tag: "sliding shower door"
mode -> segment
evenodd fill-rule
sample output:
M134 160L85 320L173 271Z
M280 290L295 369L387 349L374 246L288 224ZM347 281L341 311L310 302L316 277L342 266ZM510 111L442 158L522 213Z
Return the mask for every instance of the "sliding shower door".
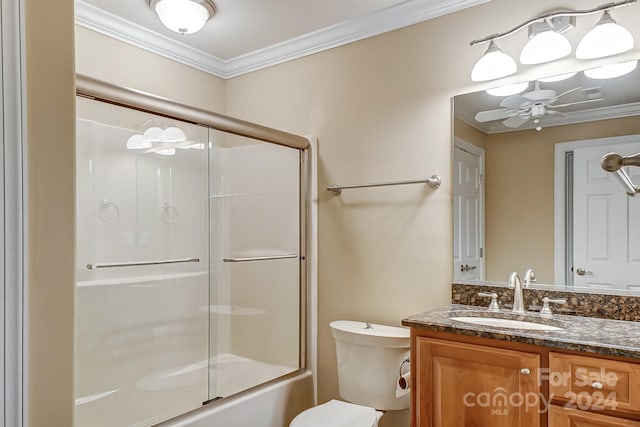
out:
M208 398L209 329L207 302L209 298L208 266L208 129L78 97L77 104L77 170L76 175L77 256L75 384L76 396L75 426L83 427L149 426L201 406Z
M210 155L211 269L211 353L213 357L210 373L210 398L225 397L300 369L301 327L301 290L300 251L301 244L300 175L300 150L294 149L213 130Z
M201 407L216 398L228 397L303 369L303 328L305 315L304 222L301 149L273 144L90 99L77 98L76 197L76 234L75 427L148 427Z

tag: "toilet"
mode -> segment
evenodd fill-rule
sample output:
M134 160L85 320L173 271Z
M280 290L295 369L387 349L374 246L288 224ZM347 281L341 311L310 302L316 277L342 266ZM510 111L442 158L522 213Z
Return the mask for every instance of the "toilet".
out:
M296 416L289 427L376 427L384 412L391 410L403 410L409 408L410 402L409 394L396 397L396 386L402 362L409 357L410 339L409 329L354 321L339 320L329 323L336 344L337 366L339 394L345 401L333 400L306 410Z

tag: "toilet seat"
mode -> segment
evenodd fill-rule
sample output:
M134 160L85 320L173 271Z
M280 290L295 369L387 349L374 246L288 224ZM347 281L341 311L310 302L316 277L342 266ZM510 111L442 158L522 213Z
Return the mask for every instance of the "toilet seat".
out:
M378 413L375 409L342 401L332 400L328 402L306 410L296 416L288 426L293 427L375 427L379 418Z

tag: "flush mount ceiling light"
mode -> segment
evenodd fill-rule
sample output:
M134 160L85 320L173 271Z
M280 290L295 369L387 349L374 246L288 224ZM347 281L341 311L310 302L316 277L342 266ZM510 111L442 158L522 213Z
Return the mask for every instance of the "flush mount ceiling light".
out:
M555 31L547 21L534 23L529 26L529 39L523 48L520 57L520 62L525 65L545 63L562 58L570 54L572 49L570 42L561 34Z
M497 48L495 42L525 28L529 28L529 38L520 55L520 62L527 65L538 64L556 60L569 55L572 49L570 42L561 34L574 28L577 16L589 15L603 12L603 16L595 27L581 41L576 53L577 59L589 59L612 55L629 50L633 47L633 38L627 30L617 24L610 16L609 11L625 6L635 4L639 0L620 0L620 1L604 4L592 9L582 10L559 10L548 12L525 22L505 32L490 35L470 42L470 46L489 43L489 48L483 57L475 64L472 74L472 81L483 81L497 79L514 73L518 65L510 63L507 69L508 60L513 61L511 57ZM491 56L502 59L504 68L498 68L498 62L488 61ZM491 73L487 64L491 64L495 71Z
M492 80L508 76L515 73L517 70L517 65L514 59L500 50L497 46L494 41L491 41L487 50L483 56L478 60L473 68L471 75L472 81L485 81Z
M610 15L608 11L605 11L595 27L585 35L579 43L576 50L576 57L579 59L591 59L609 56L625 52L632 49L634 45L634 40L632 34L625 28L617 24L615 20Z
M163 24L170 30L183 34L191 34L201 30L207 21L212 18L215 13L215 6L212 0L148 0L150 8L155 11Z

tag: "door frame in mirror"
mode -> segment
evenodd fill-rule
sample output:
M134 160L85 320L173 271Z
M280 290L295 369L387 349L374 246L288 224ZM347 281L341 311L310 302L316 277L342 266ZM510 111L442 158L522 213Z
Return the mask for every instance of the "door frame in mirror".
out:
M568 216L567 209L572 209L567 204L568 184L566 180L567 168L566 155L579 147L592 147L607 144L621 144L633 142L638 140L638 134L572 141L555 144L554 151L554 265L554 285L564 284L568 288L573 288L573 281L568 279L573 276L569 273L568 265L572 257L572 248L567 244L568 238L573 232L567 228Z

